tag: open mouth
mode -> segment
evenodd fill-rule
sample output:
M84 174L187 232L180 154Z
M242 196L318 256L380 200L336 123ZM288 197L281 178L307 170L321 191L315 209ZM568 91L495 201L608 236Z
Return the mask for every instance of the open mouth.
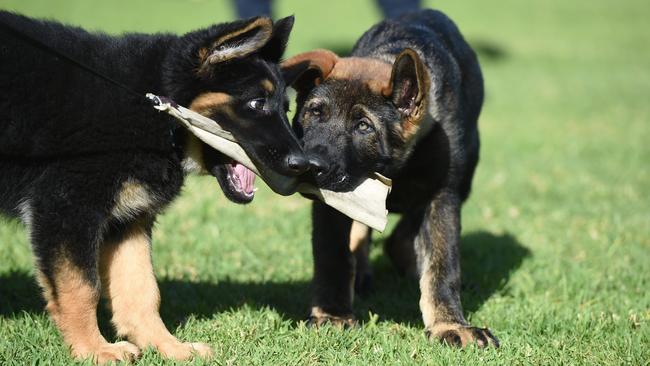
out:
M256 176L252 171L240 163L213 149L205 147L203 151L203 161L208 172L216 178L225 196L232 202L244 204L251 202L253 200L256 189L254 185Z
M222 184L222 188L230 200L240 203L247 203L252 201L255 196L255 191L258 191L255 187L255 175L252 171L233 159L231 162L224 164L226 172L225 176L226 184ZM223 187L225 185L228 187Z
M237 193L242 195L244 199L252 200L254 196L256 189L254 185L256 176L252 171L236 161L226 164L227 175L227 179L230 186Z
M212 172L217 179L226 197L230 200L236 203L246 204L252 201L254 197L256 189L254 184L256 176L252 171L234 160L218 164Z

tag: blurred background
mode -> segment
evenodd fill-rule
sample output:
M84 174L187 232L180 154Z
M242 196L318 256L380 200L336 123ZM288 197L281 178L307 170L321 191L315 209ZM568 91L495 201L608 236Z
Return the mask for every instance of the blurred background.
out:
M212 343L219 362L253 364L276 363L310 364L315 363L426 363L436 360L449 363L640 364L650 359L650 178L650 3L646 0L426 1L420 5L441 10L453 19L480 57L486 85L486 100L479 123L482 141L481 157L470 198L464 208L462 246L463 302L468 318L478 326L489 325L505 346L498 352L458 352L428 344L422 335L417 284L398 277L380 251L384 235L376 235L371 256L377 282L375 294L357 302L356 311L364 326L350 331L305 329L299 321L307 315L311 270L309 202L298 197L280 197L263 188L249 206L237 206L226 201L213 178L190 177L183 194L160 219L154 234L154 259L163 295L162 317L182 337ZM112 34L127 32L184 32L238 17L231 1L203 0L59 0L0 0L0 9L52 19ZM23 227L15 221L0 221L0 345L0 364L46 361L66 363L67 355L42 309L43 305L32 277L31 256ZM345 55L363 32L385 16L376 2L368 0L275 0L271 11L276 18L294 14L296 21L286 56L316 48L328 48ZM142 362L162 362L155 353L148 352ZM391 217L389 233L397 218Z

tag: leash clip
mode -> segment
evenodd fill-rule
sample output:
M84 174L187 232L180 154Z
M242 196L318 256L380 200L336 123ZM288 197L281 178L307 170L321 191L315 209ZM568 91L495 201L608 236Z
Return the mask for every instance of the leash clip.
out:
M174 101L167 97L161 96L156 95L152 93L147 93L145 96L147 100L151 103L154 108L160 111L165 111L171 108L178 108L178 105Z

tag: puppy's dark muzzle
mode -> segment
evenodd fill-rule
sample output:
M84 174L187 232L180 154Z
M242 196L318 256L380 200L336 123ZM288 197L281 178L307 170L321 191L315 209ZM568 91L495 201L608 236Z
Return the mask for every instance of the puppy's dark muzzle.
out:
M286 159L285 164L286 172L293 176L299 176L306 172L310 169L310 164L308 160L304 154L289 154Z

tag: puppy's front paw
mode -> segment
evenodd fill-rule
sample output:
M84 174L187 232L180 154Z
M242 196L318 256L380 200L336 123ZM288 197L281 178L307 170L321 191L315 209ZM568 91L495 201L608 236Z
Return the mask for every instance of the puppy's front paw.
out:
M318 307L313 307L310 315L307 320L307 325L318 327L327 324L333 325L333 326L345 329L355 326L357 323L353 315L352 314L339 316L330 314L324 311Z
M197 356L201 358L210 358L212 355L212 349L207 344L201 343L197 343L169 342L171 343L164 344L157 347L159 352L163 354L166 358L171 358L175 360L187 360Z
M140 355L140 351L138 347L126 341L120 341L122 342L111 343L103 342L94 347L73 347L73 351L72 354L75 359L79 360L91 358L95 364L103 365L111 362L126 361L128 362L136 360Z
M483 348L489 346L499 347L499 341L491 332L488 328L480 328L454 323L438 323L426 330L426 334L430 339L434 338L445 344L460 347L465 347L470 344L475 343L479 348Z

